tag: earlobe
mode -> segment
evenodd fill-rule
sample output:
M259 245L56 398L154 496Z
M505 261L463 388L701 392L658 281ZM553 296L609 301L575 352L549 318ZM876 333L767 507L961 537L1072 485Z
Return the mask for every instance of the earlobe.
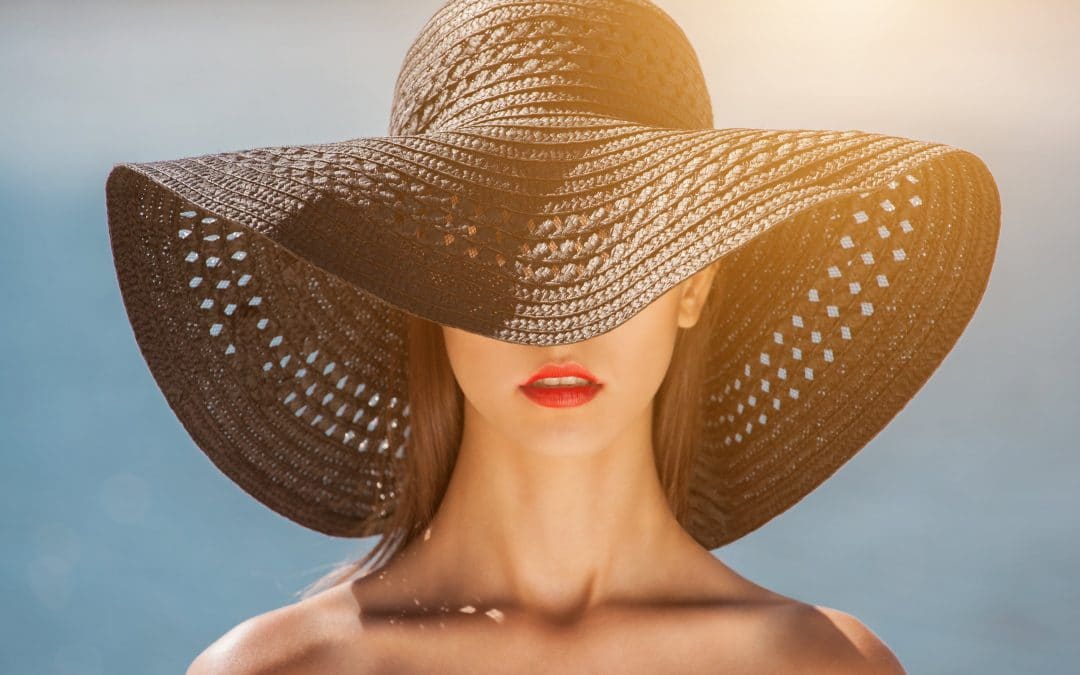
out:
M700 314L689 309L680 308L680 311L678 321L678 326L682 328L692 328L697 322L698 314Z
M699 294L685 299L680 306L679 317L679 323L680 327L689 328L694 326L697 322L700 316L703 305L702 299Z
M708 299L717 270L717 263L713 263L687 280L687 284L680 297L678 323L679 327L688 328L693 327L697 323L705 303Z
M678 317L678 326L685 328L689 328L696 324L700 314L702 293L698 287L692 285L687 287L680 299Z

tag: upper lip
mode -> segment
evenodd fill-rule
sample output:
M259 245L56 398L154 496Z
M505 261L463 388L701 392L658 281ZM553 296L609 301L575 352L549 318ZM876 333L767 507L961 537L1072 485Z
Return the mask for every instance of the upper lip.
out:
M599 384L597 377L586 368L578 363L572 362L564 363L549 363L545 364L535 372L524 382L519 386L527 386L539 379L550 377L569 377L574 376L583 378L594 384Z

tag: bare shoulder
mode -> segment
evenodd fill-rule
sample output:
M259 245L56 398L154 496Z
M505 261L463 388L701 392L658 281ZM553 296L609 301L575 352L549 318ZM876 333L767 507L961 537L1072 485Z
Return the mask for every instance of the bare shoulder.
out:
M785 673L789 668L794 672L863 675L907 675L897 658L887 645L860 620L848 613L827 607L793 601L778 604L766 614L768 618L763 623L763 638L761 642Z
M186 671L186 675L298 675L310 673L371 672L374 664L365 660L358 641L359 634L355 613L347 595L347 583L302 600L247 619L229 630L198 655Z

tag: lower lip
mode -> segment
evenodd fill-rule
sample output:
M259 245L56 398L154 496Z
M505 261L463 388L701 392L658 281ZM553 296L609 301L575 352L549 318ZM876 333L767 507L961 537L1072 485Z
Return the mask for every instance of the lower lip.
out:
M602 385L575 386L545 387L529 386L520 386L522 392L535 403L547 407L561 408L578 406L588 402L598 393Z

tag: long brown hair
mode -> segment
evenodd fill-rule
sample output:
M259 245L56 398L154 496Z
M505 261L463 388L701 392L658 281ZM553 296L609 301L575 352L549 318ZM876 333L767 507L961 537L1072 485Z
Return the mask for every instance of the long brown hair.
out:
M438 507L449 481L462 435L464 397L451 369L440 325L409 314L407 324L410 421L410 434L406 441L404 480L410 483L394 487L399 497L386 522L386 530L374 547L360 559L346 561L298 592L302 599L346 581L361 572L363 576L381 567L426 529ZM717 296L724 267L718 266L711 290L696 325L678 331L669 368L654 398L652 431L654 456L659 478L673 513L684 527L688 516L688 490L689 474L700 439L703 374L708 339L722 303Z

